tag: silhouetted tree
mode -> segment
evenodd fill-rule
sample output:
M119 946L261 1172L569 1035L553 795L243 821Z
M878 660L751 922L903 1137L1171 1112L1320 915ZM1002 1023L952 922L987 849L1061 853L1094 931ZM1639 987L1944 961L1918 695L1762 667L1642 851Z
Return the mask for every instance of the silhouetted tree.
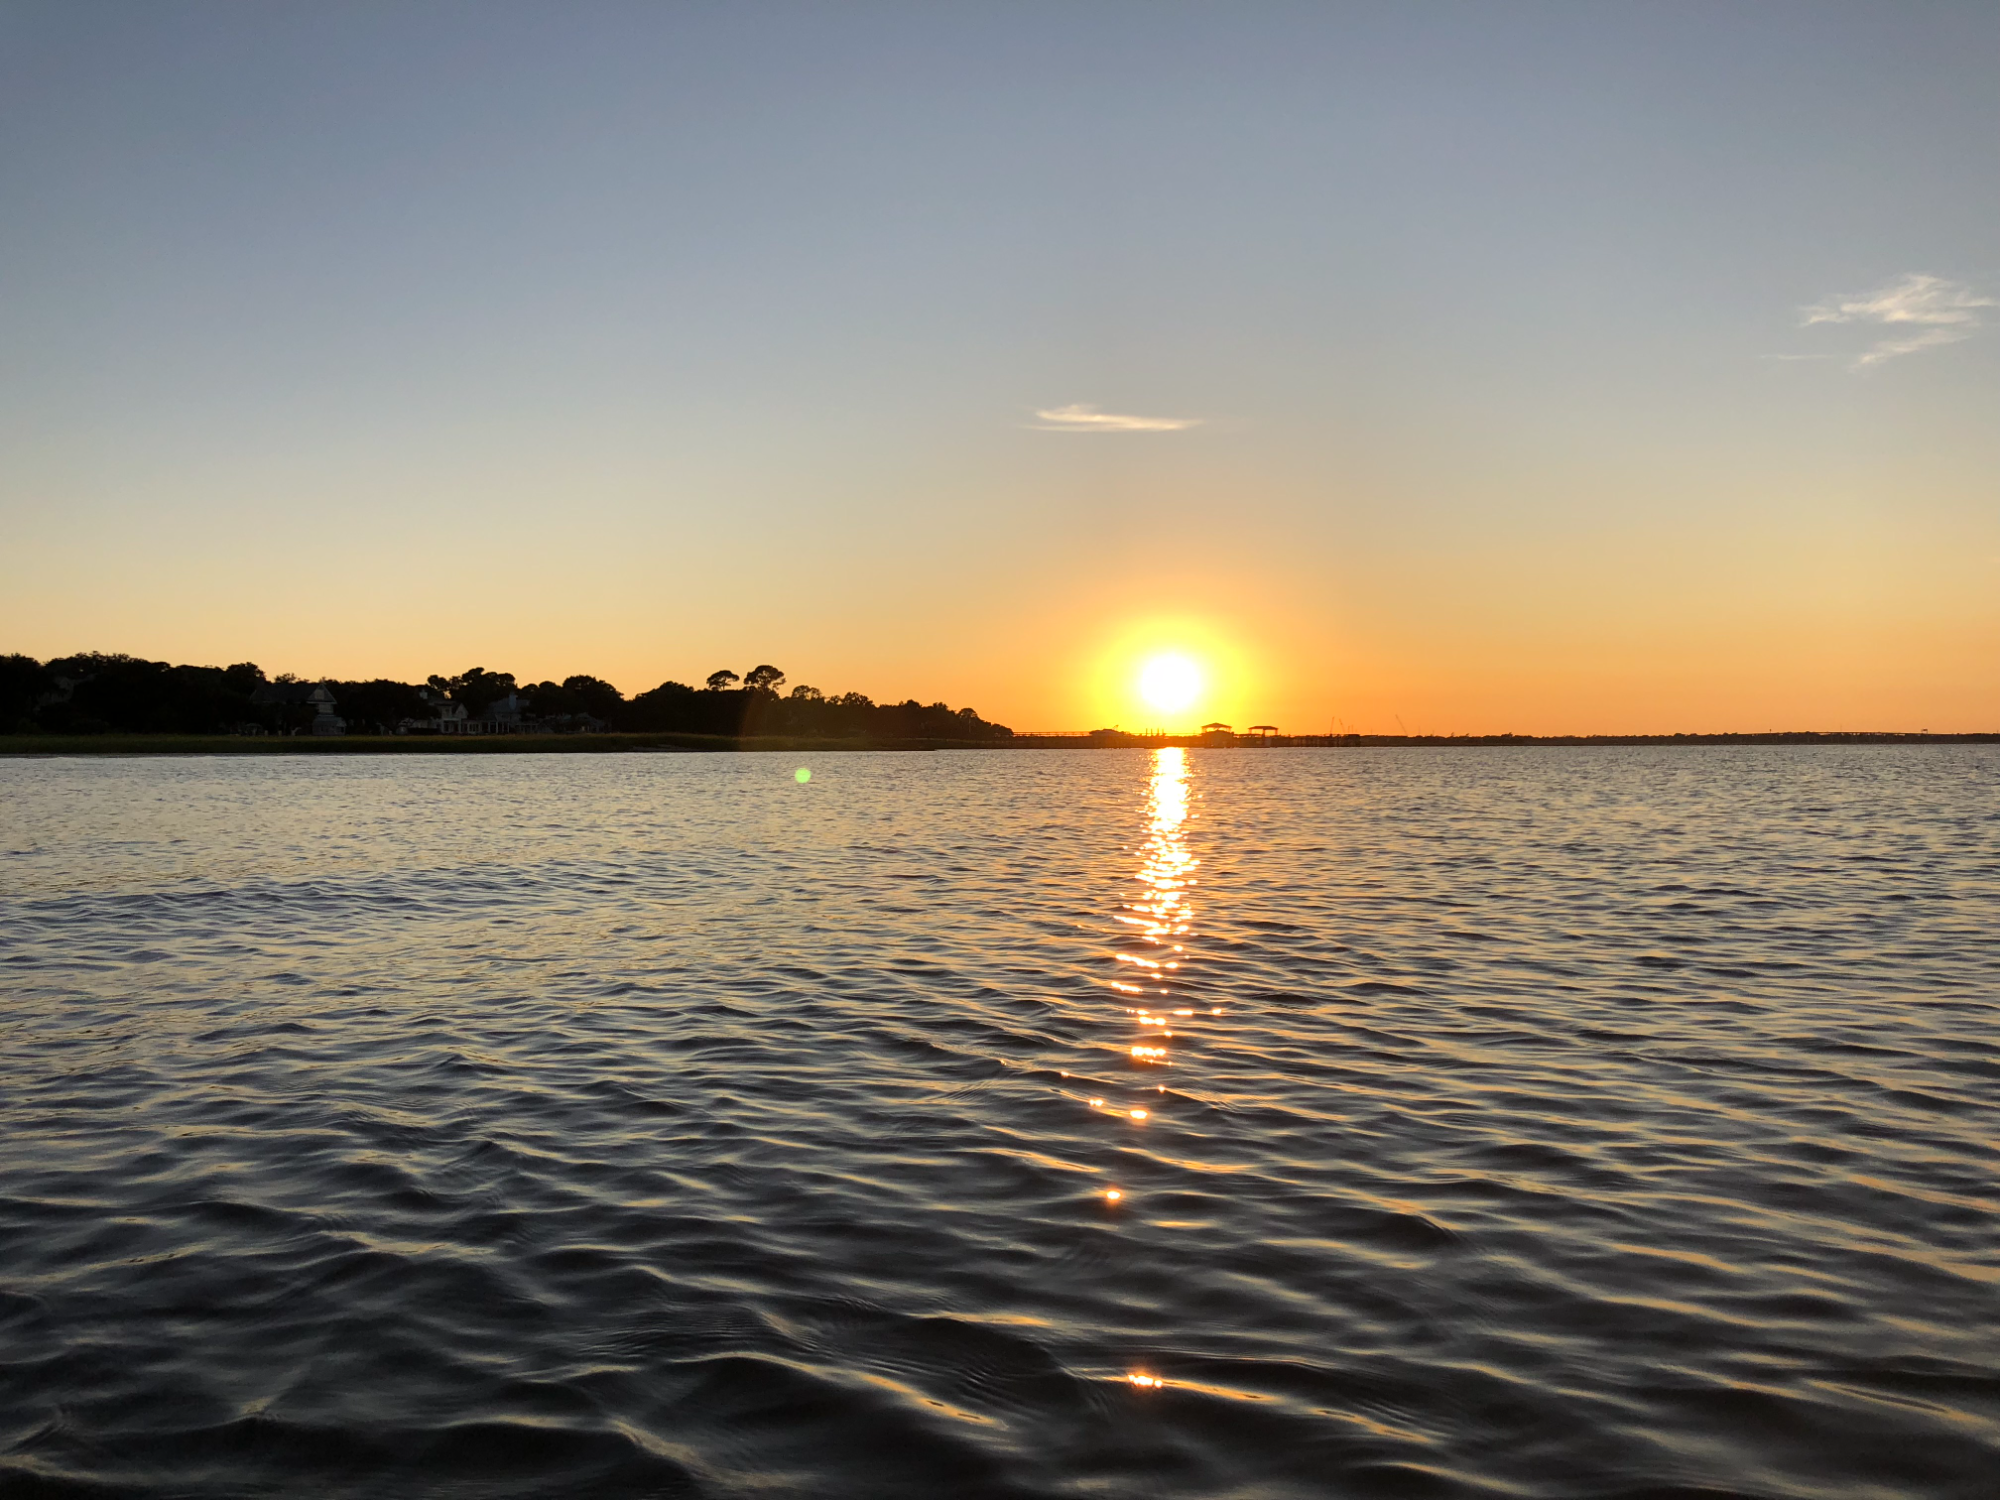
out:
M246 694L233 691L226 673L217 667L181 666L119 654L88 653L48 663L49 676L72 684L67 699L46 704L35 713L39 727L54 732L216 733L253 715Z
M681 731L694 732L683 727L696 719L698 701L706 696L690 686L669 680L646 692L635 695L612 720L614 728L643 732Z
M254 663L243 662L231 665L223 671L224 680L231 690L242 693L246 698L265 682L264 672Z
M518 690L514 674L503 672L489 672L481 667L473 667L454 677L447 678L434 674L427 679L428 685L466 707L470 714L477 717L493 702Z
M558 719L588 714L608 723L614 723L625 704L622 694L609 683L588 675L573 675L559 683L548 681L526 685L518 689L536 716L546 719Z
M973 710L910 701L880 706L857 691L830 697L803 683L781 698L782 671L762 663L743 679L728 670L710 675L705 692L671 680L628 701L610 683L583 674L519 689L513 675L474 667L453 677L431 676L428 685L479 715L507 693L521 691L539 717L591 714L619 730L728 736L767 735L928 740L987 740L1009 737L1011 730L981 720ZM254 662L225 667L174 665L119 654L88 653L41 663L22 655L0 656L0 732L99 733L103 732L220 733L254 722L274 731L302 730L312 719L303 697L309 685L288 672L268 681ZM326 683L337 699L337 710L357 732L392 731L399 719L432 717L416 686L385 679ZM278 702L252 703L252 696L265 686L294 688Z
M608 722L612 721L625 703L623 695L609 683L590 675L574 675L564 679L562 685L565 692L574 695L577 707L568 711L589 713Z
M362 681L329 681L325 685L336 699L336 712L346 720L349 734L393 734L399 721L405 718L424 720L433 717L433 710L426 704L415 686L387 679L373 679Z
M37 659L25 655L12 654L0 657L0 733L32 733L39 727L34 719L43 697L56 691L53 678Z

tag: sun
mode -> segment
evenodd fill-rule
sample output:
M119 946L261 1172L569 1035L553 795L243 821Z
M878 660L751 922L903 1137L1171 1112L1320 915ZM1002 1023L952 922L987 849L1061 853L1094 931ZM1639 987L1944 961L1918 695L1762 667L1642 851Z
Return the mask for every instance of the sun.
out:
M1197 699L1204 685L1204 673L1197 662L1180 653L1161 653L1148 658L1141 667L1138 678L1139 695L1149 707L1162 712L1173 713L1185 710Z

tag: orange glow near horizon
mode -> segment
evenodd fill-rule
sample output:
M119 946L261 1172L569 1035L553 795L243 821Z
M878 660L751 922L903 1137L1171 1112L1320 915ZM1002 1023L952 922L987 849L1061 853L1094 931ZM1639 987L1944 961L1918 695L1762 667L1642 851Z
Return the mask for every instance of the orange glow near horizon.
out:
M357 582L352 609L335 616L257 609L231 581L258 566L252 554L221 549L179 572L174 590L116 550L112 531L95 534L110 553L56 549L0 600L0 648L44 660L92 648L197 665L256 661L270 674L415 682L477 664L530 682L589 672L634 697L667 680L698 684L709 671L775 661L795 684L966 707L1019 732L1108 728L1190 734L1204 721L1277 725L1285 734L1658 734L1772 730L1990 732L2000 725L2000 547L1963 536L1941 561L1883 548L1882 579L1815 551L1814 593L1783 572L1754 535L1710 558L1656 536L1632 545L1672 576L1672 588L1581 541L1476 567L1466 557L1426 558L1397 573L1398 592L1369 577L1338 575L1317 594L1283 575L1283 555L1257 590L1218 564L1215 577L1149 576L1145 584L981 602L918 632L900 618L808 619L806 586L752 619L694 593L665 602L616 575L556 612L531 599L499 615L470 613L401 572L401 553L362 557L321 536L297 542ZM1183 655L1203 672L1200 697L1177 714L1150 706L1139 690L1145 665L1163 655ZM1917 594L1919 562L1936 587ZM1162 594L1200 603L1162 609Z
M1175 616L1134 621L1108 631L1087 660L1079 664L1080 700L1091 727L1116 727L1131 731L1188 732L1204 719L1254 713L1252 694L1260 674L1252 670L1245 652L1224 627L1200 617Z

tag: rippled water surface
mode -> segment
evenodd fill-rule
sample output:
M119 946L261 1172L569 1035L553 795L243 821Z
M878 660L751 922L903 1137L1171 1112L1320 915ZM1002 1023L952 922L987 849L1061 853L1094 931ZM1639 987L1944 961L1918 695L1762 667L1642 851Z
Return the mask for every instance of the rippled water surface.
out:
M0 1493L15 1495L1969 1497L2000 1495L2000 1254L1995 1181L2000 1052L2000 753L1991 747L838 754L795 767L765 755L0 761Z

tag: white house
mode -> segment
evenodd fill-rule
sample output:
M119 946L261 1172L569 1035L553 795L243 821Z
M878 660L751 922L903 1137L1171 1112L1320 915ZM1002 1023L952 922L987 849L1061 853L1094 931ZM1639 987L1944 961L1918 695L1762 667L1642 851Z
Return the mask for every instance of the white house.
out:
M250 695L251 704L261 707L302 708L311 710L313 715L308 731L315 735L343 735L346 721L335 713L336 700L326 685L297 682L266 682L258 685Z
M336 701L330 691L323 685L316 685L306 697L306 705L314 710L314 716L309 731L315 736L344 735L346 726L343 718L335 714Z
M444 694L428 687L418 689L419 695L434 717L423 719L407 717L398 722L397 729L398 734L419 733L460 734L476 732L469 724L467 710L464 705L454 702Z

